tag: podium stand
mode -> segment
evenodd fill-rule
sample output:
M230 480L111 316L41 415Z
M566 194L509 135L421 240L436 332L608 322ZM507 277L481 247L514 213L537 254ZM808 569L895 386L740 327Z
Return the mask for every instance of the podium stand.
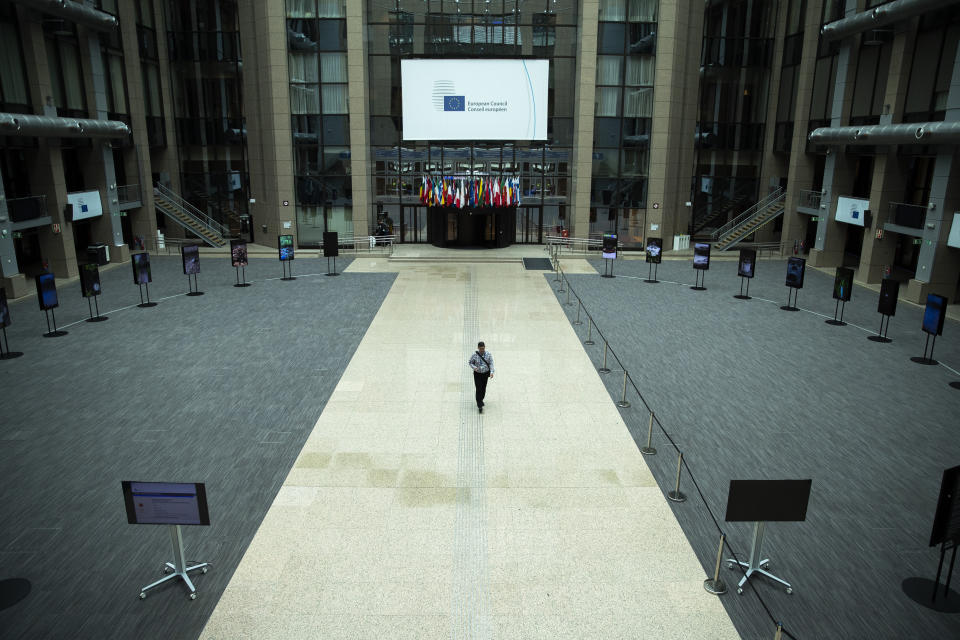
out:
M748 563L731 558L727 560L727 567L732 569L738 566L746 570L737 587L738 594L742 594L744 585L755 574L762 575L784 586L787 594L793 594L792 584L767 571L770 561L767 557L762 559L762 547L766 523L770 521L801 521L805 520L812 480L731 480L725 521L754 521L754 534Z
M769 559L760 560L765 527L766 522L756 522L755 524L749 562L736 561L732 558L727 560L727 566L731 569L739 565L747 570L739 582L737 588L737 593L742 595L744 584L751 578L754 573L758 573L784 585L787 594L793 594L792 587L789 583L766 570L769 564Z
M208 572L209 563L201 563L188 567L186 565L183 543L180 525L170 525L169 529L174 555L174 563L167 562L164 571L168 575L142 588L139 595L140 599L145 599L147 591L167 582L181 578L190 590L189 599L193 600L197 599L197 590L187 574L192 571L199 570L204 574Z

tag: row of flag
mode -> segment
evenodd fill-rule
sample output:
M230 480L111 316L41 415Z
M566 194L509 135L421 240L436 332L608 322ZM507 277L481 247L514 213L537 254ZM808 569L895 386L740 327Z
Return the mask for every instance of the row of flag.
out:
M423 177L418 193L421 203L428 206L477 207L507 207L520 205L520 180L516 177L512 178L490 177L468 178L434 177Z

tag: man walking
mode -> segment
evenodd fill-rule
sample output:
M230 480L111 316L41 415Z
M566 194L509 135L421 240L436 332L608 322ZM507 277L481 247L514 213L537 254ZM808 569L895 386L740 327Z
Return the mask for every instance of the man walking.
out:
M494 370L493 357L491 353L486 351L484 341L479 341L477 350L469 359L468 364L473 370L473 374L476 393L476 401L480 414L483 410L485 393L488 380L493 377Z

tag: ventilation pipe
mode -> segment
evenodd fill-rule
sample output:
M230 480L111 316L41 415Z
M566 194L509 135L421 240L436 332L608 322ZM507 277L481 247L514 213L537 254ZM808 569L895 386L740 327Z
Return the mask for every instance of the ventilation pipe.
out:
M834 40L865 31L896 23L956 3L956 0L895 0L869 10L827 24L821 27L821 35L828 40Z
M808 141L817 144L882 145L956 144L960 142L960 122L927 122L919 123L861 126L827 127L817 128L809 134Z
M130 133L129 127L122 121L81 119L5 113L0 113L0 136L62 137L71 138L114 138L126 136Z
M119 25L115 16L86 5L66 0L13 0L18 3L49 15L99 31L111 31Z

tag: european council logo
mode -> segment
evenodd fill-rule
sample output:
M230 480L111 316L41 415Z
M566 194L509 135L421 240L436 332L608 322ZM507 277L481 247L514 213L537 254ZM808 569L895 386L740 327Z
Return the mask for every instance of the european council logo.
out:
M444 111L465 111L465 96L448 95L444 97Z

